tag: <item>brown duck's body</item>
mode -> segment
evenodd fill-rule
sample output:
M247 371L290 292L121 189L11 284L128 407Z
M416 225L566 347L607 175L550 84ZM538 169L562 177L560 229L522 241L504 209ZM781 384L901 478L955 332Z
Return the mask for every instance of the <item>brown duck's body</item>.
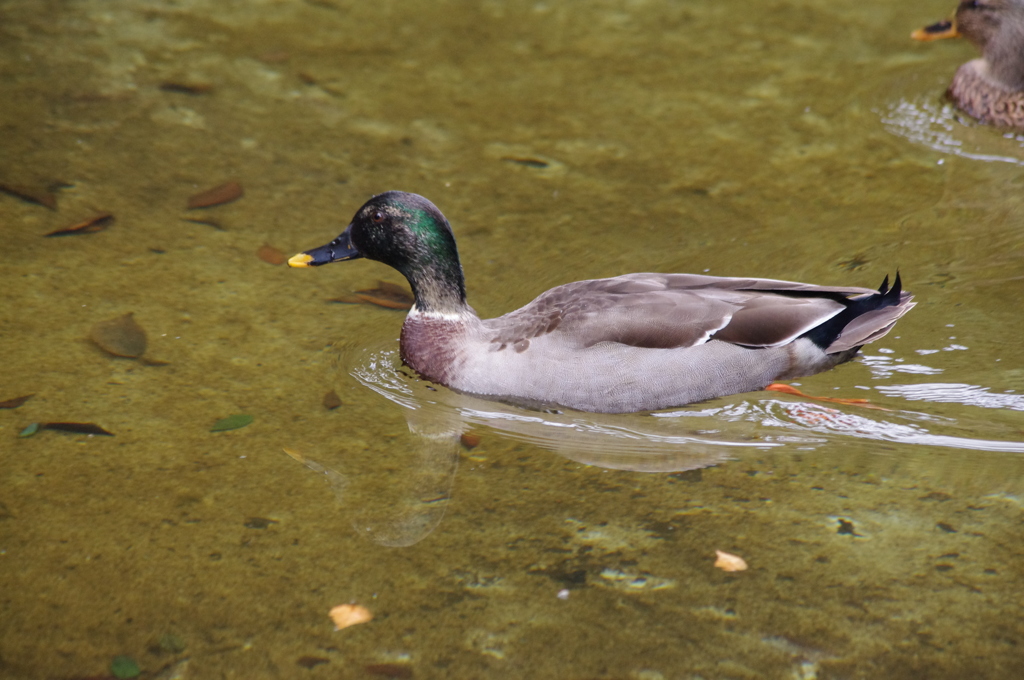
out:
M961 36L965 37L981 51L983 56L960 66L946 94L962 111L982 122L1002 127L1024 129L1024 0L966 0L959 4L953 21L940 22L915 31L911 37L924 41Z
M988 64L984 59L975 59L960 66L947 92L947 96L964 112L981 122L997 126L1024 129L1024 91L1005 89L1003 85L990 76Z
M357 213L345 231L328 244L292 257L289 265L305 267L365 257L386 263L406 276L417 299L402 328L400 349L405 363L427 379L465 393L535 407L564 407L593 412L630 412L663 409L732 394L762 389L772 382L822 372L852 358L861 346L883 337L914 304L897 276L890 289L887 278L879 289L822 286L769 279L712 277L700 275L642 273L570 283L550 289L522 308L494 319L480 319L466 301L464 280L451 227L435 205L419 195L391 191L371 198Z

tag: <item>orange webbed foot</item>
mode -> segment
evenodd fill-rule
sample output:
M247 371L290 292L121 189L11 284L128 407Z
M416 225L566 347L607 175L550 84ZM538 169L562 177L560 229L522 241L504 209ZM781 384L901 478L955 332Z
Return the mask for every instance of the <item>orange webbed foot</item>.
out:
M857 398L837 398L809 395L790 385L778 383L773 383L764 388L767 391L775 391L818 401L850 405L871 409L888 411L891 410L880 406L872 404L867 399Z

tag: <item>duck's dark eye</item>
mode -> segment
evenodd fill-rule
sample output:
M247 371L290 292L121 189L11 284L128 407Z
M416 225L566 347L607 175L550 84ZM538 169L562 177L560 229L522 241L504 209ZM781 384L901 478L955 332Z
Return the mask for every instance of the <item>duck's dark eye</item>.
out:
M385 218L384 214L379 211L372 214L371 220L375 223L379 224L383 222Z

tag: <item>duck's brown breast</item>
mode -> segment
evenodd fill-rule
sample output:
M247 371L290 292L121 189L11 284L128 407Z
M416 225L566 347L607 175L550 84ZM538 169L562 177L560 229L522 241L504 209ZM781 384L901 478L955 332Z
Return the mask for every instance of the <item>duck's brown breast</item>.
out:
M426 379L444 385L451 386L466 360L467 327L464 321L454 318L431 316L413 313L408 316L402 328L400 344L400 351L403 362Z
M982 68L981 60L975 60L964 64L960 67L947 91L947 95L961 110L981 122L997 126L1024 129L1024 91L1007 91L978 71Z

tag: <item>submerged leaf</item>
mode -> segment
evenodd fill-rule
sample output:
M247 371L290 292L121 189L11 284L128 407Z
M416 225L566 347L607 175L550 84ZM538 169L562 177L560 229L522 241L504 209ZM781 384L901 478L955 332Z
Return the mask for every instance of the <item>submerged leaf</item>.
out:
M533 168L545 168L549 167L550 163L543 159L527 157L516 157L508 156L501 159L501 160Z
M115 356L134 358L140 357L145 352L147 345L147 339L145 331L133 318L133 312L119 317L96 323L90 331L90 339L103 350Z
M236 414L227 417L216 422L210 430L212 432L218 432L238 429L253 423L254 417L247 414Z
M47 237L52 237L94 233L104 230L108 224L114 220L114 216L110 213L104 212L95 215L83 221L62 229L56 230L43 235Z
M411 308L415 301L414 297L400 285L381 280L376 288L358 290L330 301L351 304L367 303L391 309L407 310Z
M94 423L62 422L49 422L41 425L40 429L60 431L81 434L108 436L114 436L114 434Z
M136 661L131 657L122 655L114 658L111 663L110 668L112 674L120 680L134 678L140 675L141 671Z
M286 254L278 249L270 245L265 243L256 252L257 257L263 261L273 265L280 265L285 263L288 258Z
M274 524L279 523L279 520L269 519L271 518L255 517L249 517L244 523L244 527L255 529L265 529Z
M343 604L335 607L330 610L329 615L335 626L336 631L355 625L367 622L373 619L372 613L366 608L362 606L354 604Z
M213 89L213 85L208 83L198 82L166 81L160 84L159 88L161 91L192 95L202 95L210 93Z
M38 432L40 428L40 423L32 423L26 427L19 433L18 437L23 438L32 436Z
M236 181L230 181L190 197L187 204L188 209L205 208L225 204L236 200L242 197L244 193L242 186Z
M23 404L35 394L30 394L22 396L0 402L0 409L11 409L18 408Z
M288 455L299 462L305 463L306 461L305 457L299 452L293 449L283 448L282 450Z
M743 571L748 569L748 564L742 557L719 550L715 550L716 556L715 567L727 572Z
M185 221L193 223L209 226L221 231L225 231L224 227L223 227L219 221L209 219L181 218Z
M322 400L322 404L326 409L331 410L337 409L342 405L342 401L335 391L331 390L324 395Z
M58 183L49 187L18 185L14 184L0 183L0 193L5 193L25 201L31 203L46 207L52 210L57 210L57 204L56 196L53 189L64 185L62 183Z

